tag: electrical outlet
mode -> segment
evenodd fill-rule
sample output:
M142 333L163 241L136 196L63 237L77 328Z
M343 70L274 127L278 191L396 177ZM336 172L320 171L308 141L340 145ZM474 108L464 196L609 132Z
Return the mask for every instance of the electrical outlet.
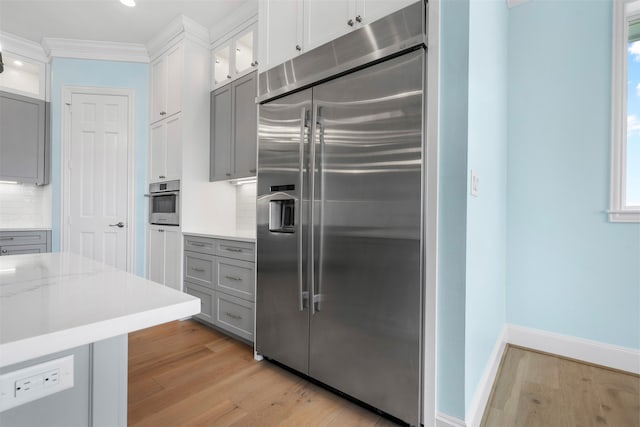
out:
M0 375L0 412L64 390L73 387L74 383L74 356L71 355L61 358L45 362Z
M471 196L476 197L480 196L479 195L479 178L477 172L472 169L471 172L470 192Z

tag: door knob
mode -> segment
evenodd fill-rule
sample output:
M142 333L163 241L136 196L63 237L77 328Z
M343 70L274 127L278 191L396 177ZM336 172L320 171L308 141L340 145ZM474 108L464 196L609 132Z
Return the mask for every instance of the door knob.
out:
M123 222L119 222L115 224L109 224L110 227L115 227L122 228L124 227L124 223Z

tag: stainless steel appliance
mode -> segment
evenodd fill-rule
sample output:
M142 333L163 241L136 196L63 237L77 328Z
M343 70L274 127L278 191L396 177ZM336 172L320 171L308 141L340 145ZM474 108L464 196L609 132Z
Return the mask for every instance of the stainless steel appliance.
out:
M423 179L424 169L426 5L422 1L260 75L259 141L257 231L257 297L256 346L257 352L410 424L419 425L421 406L421 340L423 316Z
M180 180L172 180L174 181L159 182L150 184L149 189L149 220L150 224L179 226L180 196Z

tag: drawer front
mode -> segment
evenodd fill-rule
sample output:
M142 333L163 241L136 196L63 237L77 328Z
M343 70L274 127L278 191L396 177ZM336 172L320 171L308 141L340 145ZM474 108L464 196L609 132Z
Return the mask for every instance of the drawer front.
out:
M203 254L188 251L184 251L184 280L196 284L213 289L213 286L215 274L215 257L211 255Z
M0 246L19 245L35 245L40 244L46 247L47 241L47 231L21 231L19 232L0 232Z
M3 243L0 247L0 256L16 255L25 254L34 254L43 253L47 252L47 248L45 244L37 245L18 245L8 246Z
M215 300L216 320L215 324L219 327L237 335L249 341L253 342L254 309L253 311L254 304L245 300L218 292L215 292Z
M196 317L209 322L213 323L215 319L214 311L215 307L214 301L215 297L215 292L211 290L189 282L184 282L185 292L200 299L201 309L200 313L195 316Z
M198 252L213 255L215 254L216 241L214 239L202 237L190 236L184 236L184 250Z
M255 243L226 240L217 240L216 254L220 256L243 260L255 262Z
M217 273L217 279L215 283L215 289L246 300L255 301L254 297L255 277L255 264L247 261L242 261L221 257L217 257L216 261Z

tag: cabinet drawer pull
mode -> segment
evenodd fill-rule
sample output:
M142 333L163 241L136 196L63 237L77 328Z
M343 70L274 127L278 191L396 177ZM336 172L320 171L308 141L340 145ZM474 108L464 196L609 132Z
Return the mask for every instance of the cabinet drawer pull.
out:
M225 315L233 319L240 320L242 319L242 316L228 312L225 312Z
M229 247L227 248L225 248L225 250L230 252L239 253L243 252L243 250L239 248L235 248Z
M256 173L256 169L250 169L249 172L252 173Z
M204 247L205 245L204 243L194 242L189 242L190 245L198 247Z
M192 267L191 268L192 270L198 272L205 272L205 269L198 268Z
M158 232L162 232L161 233L165 231L164 229L159 229Z
M14 237L2 237L4 238L0 238L0 240L5 241L10 241L14 240Z
M232 276L226 276L224 277L230 280L237 281L242 281L242 278L240 278Z
M159 177L160 179L164 179L167 178L163 175L160 175Z
M161 111L159 114L162 116L166 115L166 112L165 111Z
M8 250L6 249L2 249L1 252L3 254L7 254L8 252Z

